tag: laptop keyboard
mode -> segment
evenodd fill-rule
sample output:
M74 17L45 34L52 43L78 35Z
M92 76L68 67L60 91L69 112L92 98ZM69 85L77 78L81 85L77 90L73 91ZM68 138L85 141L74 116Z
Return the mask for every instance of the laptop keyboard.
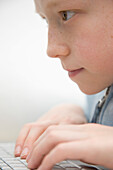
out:
M15 158L14 155L14 143L0 143L0 170L28 170L27 165L27 164L26 160L22 159L18 158L20 157ZM81 161L73 161L67 160L56 164L52 169L53 170L94 170L92 169L97 170L101 169L99 168L94 167L96 166L85 166L84 164L78 163Z
M27 164L25 160L18 158L20 157L16 158L14 156L14 145L12 142L11 144L9 143L7 144L0 144L0 169L3 170L12 170L10 169L17 170L25 170L29 169L27 168Z

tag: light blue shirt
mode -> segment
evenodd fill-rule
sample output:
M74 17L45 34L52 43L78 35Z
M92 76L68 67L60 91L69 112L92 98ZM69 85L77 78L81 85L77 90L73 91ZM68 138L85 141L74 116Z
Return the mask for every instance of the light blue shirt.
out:
M97 94L93 95L86 95L87 105L85 109L85 114L89 122L90 122L90 121L92 118L94 114L95 108L97 104L98 101L104 96L105 92L105 90Z
M91 120L92 123L98 123L103 125L112 126L113 126L113 85L112 85L109 90L109 92L104 103L100 108L99 103L96 105L95 111Z

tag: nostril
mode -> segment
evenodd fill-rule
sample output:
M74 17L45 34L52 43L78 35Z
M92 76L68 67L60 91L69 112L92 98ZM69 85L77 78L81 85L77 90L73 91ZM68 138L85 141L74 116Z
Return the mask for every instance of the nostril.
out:
M69 48L65 45L59 45L61 44L57 45L52 44L50 45L49 43L47 50L47 54L49 57L56 58L60 58L61 56L64 57L69 55L70 53L70 52Z
M53 47L50 48L50 46L47 50L47 54L49 57L56 58L59 56L59 50L58 50L56 46L56 49L53 45Z
M50 57L55 58L55 56L52 51L48 50L47 51L47 55Z

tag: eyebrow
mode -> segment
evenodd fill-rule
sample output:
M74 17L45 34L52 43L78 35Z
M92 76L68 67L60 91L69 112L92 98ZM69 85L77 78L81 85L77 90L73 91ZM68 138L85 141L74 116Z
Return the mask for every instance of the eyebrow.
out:
M63 3L64 1L64 6L65 8L65 3L67 0L48 0L49 2L47 4L47 8L53 7L58 5L59 3ZM70 1L70 5L73 4L77 4L75 5L83 3L85 4L88 3L88 0L85 0L85 3L84 0L69 0L67 1ZM36 10L38 13L38 7L37 9L38 4L38 0L34 0L36 5ZM44 1L46 0L42 0L40 1Z
M59 0L56 1L57 0L52 0L52 3L51 0L50 1L48 4L48 7L53 7L58 5L59 1ZM64 1L62 0L60 0L60 1Z
M56 3L56 0L52 0L52 2L49 0L48 4L47 5L47 9L49 7L53 7L58 5L58 0L57 1ZM39 8L38 4L38 0L34 0L35 5L35 9L37 10L35 10L38 14L39 11L38 6ZM40 0L43 1L45 0Z
M48 7L52 6L50 7L56 6L60 3L67 1L71 1L71 3L80 4L80 3L87 3L88 1L89 0L85 0L86 1L84 2L84 0L53 0L49 0L47 7ZM44 1L46 0L41 0ZM65 5L65 4L64 3L64 5Z

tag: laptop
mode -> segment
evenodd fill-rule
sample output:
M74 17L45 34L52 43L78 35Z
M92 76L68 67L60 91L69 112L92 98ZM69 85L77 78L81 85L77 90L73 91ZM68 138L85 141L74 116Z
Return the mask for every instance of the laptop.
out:
M13 143L0 143L0 170L28 170L27 165L27 164L26 160L22 159L20 159L20 157L15 158L14 155L14 150L15 144ZM108 169L98 166L86 164L80 161L70 160L66 160L56 164L52 169L53 170L108 170Z

